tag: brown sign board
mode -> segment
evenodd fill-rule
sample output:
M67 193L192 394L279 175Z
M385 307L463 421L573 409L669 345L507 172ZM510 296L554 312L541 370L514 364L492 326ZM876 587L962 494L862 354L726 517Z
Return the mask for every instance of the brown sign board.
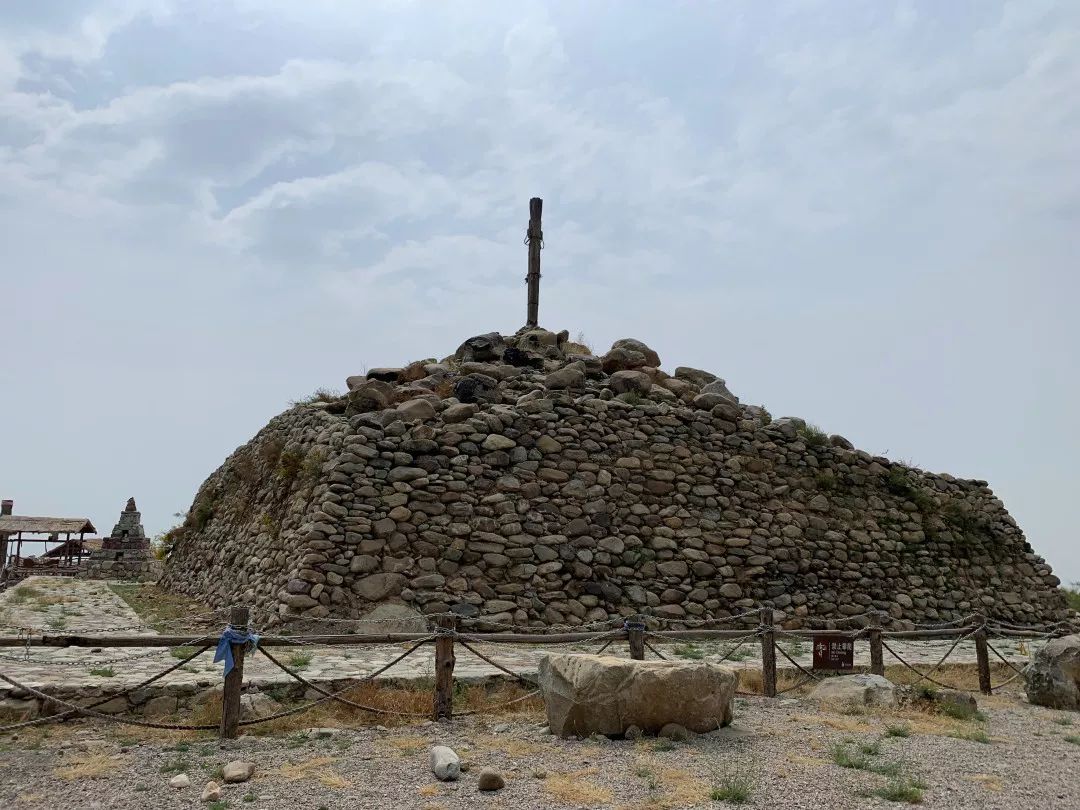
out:
M832 671L854 669L854 640L850 638L814 635L813 640L813 669Z

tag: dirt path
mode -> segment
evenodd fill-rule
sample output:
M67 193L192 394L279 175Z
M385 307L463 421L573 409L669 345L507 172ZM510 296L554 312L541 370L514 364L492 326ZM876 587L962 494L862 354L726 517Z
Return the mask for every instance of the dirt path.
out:
M274 738L245 737L223 748L212 737L148 732L142 739L128 731L83 722L0 740L0 806L7 808L215 808L427 808L433 810L456 808L721 808L713 793L744 782L749 793L746 808L875 808L904 806L873 794L902 779L921 786L922 807L955 810L1070 810L1080 803L1080 716L1029 707L1016 694L984 700L985 719L965 722L909 710L854 715L824 712L804 699L737 699L735 727L678 744L657 740L560 740L545 733L542 715L461 719L445 725L426 723L392 729L368 727ZM222 765L236 758L256 763L255 777L246 784L224 786L223 804L201 805L200 790ZM471 767L458 783L439 783L428 772L427 754L432 743L451 745ZM506 788L491 794L477 791L477 774L482 767L496 767L506 778ZM839 767L834 760L833 745L865 754L867 769ZM167 781L178 772L188 773L193 786L177 791ZM902 778L874 773L896 768Z
M128 634L155 634L128 604L113 592L104 581L78 579L73 577L36 576L28 578L15 587L0 593L0 635L17 635L23 628L34 628L54 633L91 633L122 632Z

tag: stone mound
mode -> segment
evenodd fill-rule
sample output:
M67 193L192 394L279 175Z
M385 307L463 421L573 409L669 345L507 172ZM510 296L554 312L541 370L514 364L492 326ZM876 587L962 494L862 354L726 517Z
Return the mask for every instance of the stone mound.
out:
M802 617L856 617L876 608L901 623L951 620L976 611L1018 623L1058 620L1068 614L1058 580L984 482L931 474L856 450L840 435L827 436L798 418L773 419L762 407L742 404L716 374L682 366L666 374L655 351L636 339L619 340L600 358L569 342L567 333L528 328L508 337L493 332L467 339L452 356L348 377L346 395L320 394L276 417L203 483L182 527L173 531L163 584L217 607L240 602L255 606L262 618L360 618L380 604L395 604L428 614L450 611L503 624L578 625L646 612L678 622L733 615L769 603L797 622Z

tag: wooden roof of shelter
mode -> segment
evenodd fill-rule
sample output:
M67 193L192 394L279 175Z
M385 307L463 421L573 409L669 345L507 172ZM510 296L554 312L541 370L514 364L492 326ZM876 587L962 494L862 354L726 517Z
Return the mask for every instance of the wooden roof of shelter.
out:
M0 534L12 534L20 532L29 533L60 534L97 533L89 518L81 518L34 517L24 516L2 515L0 519Z
M89 538L82 540L76 538L73 538L47 551L40 555L42 557L63 557L67 555L69 548L72 555L83 554L88 554L101 548L103 542L103 538Z

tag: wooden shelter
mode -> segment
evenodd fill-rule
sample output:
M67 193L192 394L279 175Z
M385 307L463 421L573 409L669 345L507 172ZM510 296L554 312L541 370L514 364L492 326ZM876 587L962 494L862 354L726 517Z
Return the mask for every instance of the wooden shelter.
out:
M0 560L3 564L3 579L19 579L33 572L56 574L73 574L77 572L79 563L90 550L85 544L85 534L93 534L97 531L88 518L72 518L17 516L12 514L12 501L4 501L0 510ZM36 558L23 558L23 542L39 542L44 544L44 553ZM50 550L49 545L58 546L62 553L56 554L57 548Z
M98 551L103 547L103 539L99 537L81 539L75 538L62 542L57 546L39 555L37 559L47 560L52 559L69 559L77 563L83 558L89 558L93 552Z

